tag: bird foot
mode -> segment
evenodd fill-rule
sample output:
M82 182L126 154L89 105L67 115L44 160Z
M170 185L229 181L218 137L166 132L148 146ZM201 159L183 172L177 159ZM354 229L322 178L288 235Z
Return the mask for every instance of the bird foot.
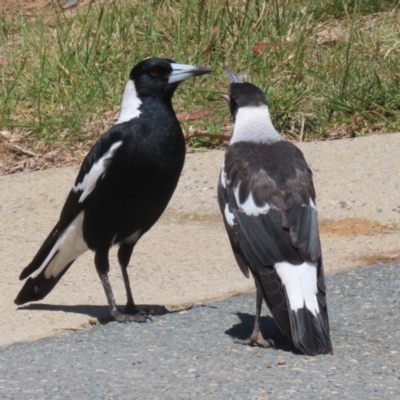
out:
M264 339L264 338L261 332L259 332L255 334L252 334L250 338L243 340L238 339L234 340L234 343L239 344L245 345L256 346L256 345L261 347L268 348L275 347L274 341L271 339Z
M122 313L119 309L115 309L111 311L111 316L118 322L124 322L122 323L131 322L143 323L148 321L149 319L152 323L152 318L148 316L147 313L143 312L143 311L132 314Z

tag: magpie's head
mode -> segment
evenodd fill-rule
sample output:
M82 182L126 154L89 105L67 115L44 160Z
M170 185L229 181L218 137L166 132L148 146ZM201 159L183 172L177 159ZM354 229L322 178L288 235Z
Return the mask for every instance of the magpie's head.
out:
M266 99L264 94L261 89L254 85L250 83L244 81L243 76L236 74L231 70L227 67L224 68L226 72L230 83L230 91L229 95L221 95L228 103L230 110L231 114L235 120L235 118L239 109L242 107L258 107L267 105Z
M161 58L151 58L140 62L133 68L130 74L130 79L134 82L137 93L139 97L154 96L171 97L176 89L179 83L184 80L211 72L212 70L208 68L182 64L175 63L173 60Z

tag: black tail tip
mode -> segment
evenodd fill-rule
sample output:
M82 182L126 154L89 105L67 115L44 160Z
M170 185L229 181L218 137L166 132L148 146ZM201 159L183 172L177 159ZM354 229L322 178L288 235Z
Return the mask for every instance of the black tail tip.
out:
M291 311L290 317L291 321L292 339L295 347L303 353L310 356L324 355L329 354L333 355L333 349L329 331L329 325L319 312L315 317L307 308L303 308L296 311Z
M22 305L28 302L30 300L27 300L22 297L25 297L21 295L21 291L14 300L14 304L18 306Z

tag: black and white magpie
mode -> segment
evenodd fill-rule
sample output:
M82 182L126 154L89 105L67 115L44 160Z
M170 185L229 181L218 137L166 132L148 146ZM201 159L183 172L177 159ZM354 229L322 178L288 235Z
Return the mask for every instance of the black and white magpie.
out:
M259 321L263 298L282 333L292 340L296 348L305 354L312 355L332 353L326 298L326 291L317 216L316 200L311 171L301 151L293 144L283 139L273 126L264 94L257 86L247 82L226 67L230 85L230 96L225 96L234 120L233 134L226 151L218 185L218 202L236 261L245 276L249 278L249 269L254 278L257 291L256 317L253 333L248 340L237 342L268 347L272 344L270 340L265 340L260 330Z
M119 119L116 124L97 141L84 160L72 189L61 212L60 219L42 245L30 264L21 272L20 279L28 279L14 301L18 305L43 299L53 288L77 258L89 249L95 253L94 262L105 291L112 316L119 322L129 321L144 322L147 317L138 312L132 296L127 269L134 247L142 235L146 233L163 213L176 187L185 160L185 143L182 131L172 106L172 97L179 83L184 80L211 72L208 68L179 64L169 59L151 58L138 63L132 70L124 92ZM119 246L118 255L127 295L127 305L124 313L118 310L108 278L109 264L109 249L114 245Z

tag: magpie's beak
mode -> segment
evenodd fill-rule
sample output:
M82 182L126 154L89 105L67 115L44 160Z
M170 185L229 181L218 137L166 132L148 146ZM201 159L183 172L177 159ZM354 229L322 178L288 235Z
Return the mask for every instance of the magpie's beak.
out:
M228 104L229 106L230 102L230 96L225 94L220 94L220 95Z
M228 78L230 84L235 83L244 83L244 76L240 74L236 74L227 66L224 67L224 68Z
M172 68L173 70L168 79L168 84L177 83L194 77L212 72L210 68L205 67L201 67L183 64L171 63Z

